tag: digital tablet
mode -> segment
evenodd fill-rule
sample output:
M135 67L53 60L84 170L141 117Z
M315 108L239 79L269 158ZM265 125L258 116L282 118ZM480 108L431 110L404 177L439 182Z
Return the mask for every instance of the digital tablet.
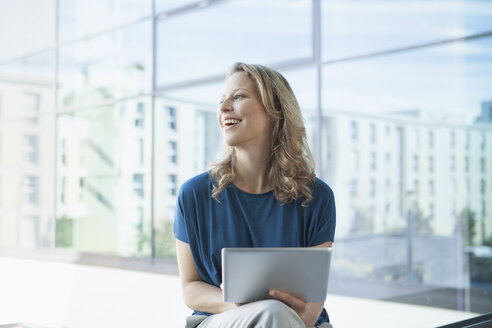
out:
M323 302L327 296L328 279L331 257L331 248L322 247L318 248L222 248L222 283L224 302L245 303L271 298L268 294L269 289L276 289L285 291L307 302Z

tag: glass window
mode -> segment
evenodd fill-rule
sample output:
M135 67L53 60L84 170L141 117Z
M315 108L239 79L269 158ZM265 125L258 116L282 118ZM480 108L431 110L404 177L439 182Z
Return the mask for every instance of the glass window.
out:
M485 159L486 158L482 157L480 159L480 171L483 173L485 173L486 167Z
M428 147L432 149L434 146L434 134L432 131L428 133Z
M375 152L371 152L370 155L370 167L372 171L375 171L376 169L376 154Z
M144 197L144 187L143 174L138 173L133 175L134 190L135 194L142 198Z
M376 127L374 123L371 123L370 128L370 137L371 143L375 144L376 142Z
M455 162L456 162L455 157L453 154L450 158L450 168L451 172L454 172L455 170L455 165L456 167Z
M20 247L29 247L33 245L37 247L50 247L52 240L52 231L54 211L54 152L55 147L54 140L55 131L53 116L39 116L37 125L33 125L27 120L11 120L4 122L0 122L0 150L3 154L0 165L0 172L2 176L0 183L0 192L4 196L0 211L5 214L2 218L0 233L0 245L11 248ZM37 229L32 230L33 226L29 226L24 220L27 216L38 217ZM24 85L20 84L16 86L11 85L11 95L15 93L23 95L18 89L23 89ZM33 244L27 240L33 241L31 231L37 231L37 243ZM18 111L22 111L22 107L17 107Z
M133 96L143 93L150 93L152 84L152 31L150 19L120 29L65 45L59 48L59 70L58 107L77 106L97 106L110 100Z
M431 196L434 196L434 182L435 181L431 180L429 182L429 192Z
M175 141L169 141L169 162L173 164L177 164L178 163L177 156L178 152L177 151L177 142Z
M429 172L434 172L434 158L433 156L429 156Z
M157 65L157 85L163 87L185 81L195 81L211 76L223 76L227 68L237 61L262 64L282 63L300 59L312 58L312 21L311 1L278 0L270 1L252 0L254 1L232 1L218 2L203 8L198 8L182 14L171 16L159 21L157 35L158 39L157 54L159 61Z
M135 119L135 123L134 123L136 127L143 128L144 126L145 116L144 118L145 112L144 113L145 109L144 104L143 102L139 102L136 109Z
M25 203L27 203L33 205L38 205L39 201L39 178L36 176L26 176L24 177Z
M135 110L141 102L149 109L151 98L141 97L101 107L79 110L58 115L57 120L58 140L66 140L66 157L85 160L68 160L65 169L57 171L57 180L60 184L65 179L65 203L58 202L57 206L56 237L57 247L72 248L77 251L110 254L125 256L150 256L150 242L151 170L151 148L148 144L152 139L151 118L147 114L142 128L135 126ZM143 208L144 221L143 226L138 213L140 207ZM61 199L60 193L62 189L58 188L57 200ZM60 161L61 152L57 152ZM125 107L130 110L120 110ZM142 141L145 147L140 147Z
M211 2L209 1L187 0L153 0L155 1L157 13L160 13L168 11L177 9L178 8L188 7L193 9L196 8L202 8L206 6ZM197 5L192 5L192 4L196 4Z
M39 151L38 136L34 135L25 135L24 138L24 161L27 163L35 165L38 164L38 157Z
M450 135L450 144L451 148L454 148L455 146L455 142L456 136L455 138L455 133L453 130Z
M33 124L39 123L37 115L42 114L54 113L55 85L54 81L55 77L54 51L46 51L40 53L6 63L0 63L0 93L2 96L2 121L30 118L29 122Z
M418 155L414 155L413 158L413 171L416 172L419 170L419 157Z
M357 121L353 120L355 121L351 121L351 140L353 141L357 141L358 139L358 130Z
M29 54L55 45L55 29L56 23L55 9L57 1L53 0L33 1L22 1L12 1L2 2L0 13L0 30L5 32L0 34L0 43L2 46L2 51L0 51L0 62ZM15 33L7 33L7 31L15 31Z
M330 60L349 57L391 49L405 48L409 46L448 39L463 37L472 34L490 30L492 26L490 18L492 14L492 9L487 1L464 1L460 0L424 2L398 1L385 0L374 3L362 0L341 1L337 0L322 0L322 48L323 60Z
M177 179L177 175L173 174L169 174L168 177L169 194L172 196L177 196L177 184L176 186Z
M177 122L176 121L176 108L171 106L165 106L165 108L167 112L167 125L170 130L175 131L176 129Z
M83 36L120 25L131 22L143 17L152 15L152 0L64 0L58 2L58 21L59 25L58 30L59 37L61 41L71 40Z

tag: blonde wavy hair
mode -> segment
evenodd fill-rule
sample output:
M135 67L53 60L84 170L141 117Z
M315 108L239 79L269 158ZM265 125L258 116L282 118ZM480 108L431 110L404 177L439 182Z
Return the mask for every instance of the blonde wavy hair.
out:
M238 62L234 64L232 68L227 75L226 79L236 72L243 72L254 81L259 91L262 101L267 113L274 121L272 135L270 164L268 174L268 181L273 187L274 194L277 200L283 203L289 203L303 196L302 207L306 205L312 198L312 186L315 182L315 163L308 144L301 111L296 98L287 80L278 72L265 66L248 64ZM220 202L219 195L235 178L235 151L233 147L225 146L225 151L223 157L210 165L209 175L216 181L212 191L212 197Z

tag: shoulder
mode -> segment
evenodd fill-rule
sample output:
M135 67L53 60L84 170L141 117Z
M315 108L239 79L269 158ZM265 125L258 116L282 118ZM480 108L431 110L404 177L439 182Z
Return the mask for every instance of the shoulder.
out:
M206 193L208 195L210 188L212 184L212 180L208 172L204 172L191 178L183 183L180 188L179 197L184 197L194 195Z
M313 201L316 202L334 202L334 194L332 189L331 188L327 183L320 179L316 177L314 185L312 186L313 194Z

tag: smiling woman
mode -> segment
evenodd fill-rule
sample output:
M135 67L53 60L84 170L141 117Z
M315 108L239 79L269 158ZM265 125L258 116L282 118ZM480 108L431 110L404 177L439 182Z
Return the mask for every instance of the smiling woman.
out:
M271 290L271 300L264 300L243 305L223 302L220 286L222 282L220 253L223 247L330 247L334 239L335 225L335 206L333 193L329 186L315 176L312 156L306 141L306 135L298 103L287 81L277 72L264 66L236 63L226 78L218 119L226 147L223 159L213 164L212 169L189 180L182 185L178 198L175 225L178 264L182 283L184 302L195 311L189 319L187 327L248 327L255 321L255 327L330 327L328 315L322 303L306 302L283 291Z

